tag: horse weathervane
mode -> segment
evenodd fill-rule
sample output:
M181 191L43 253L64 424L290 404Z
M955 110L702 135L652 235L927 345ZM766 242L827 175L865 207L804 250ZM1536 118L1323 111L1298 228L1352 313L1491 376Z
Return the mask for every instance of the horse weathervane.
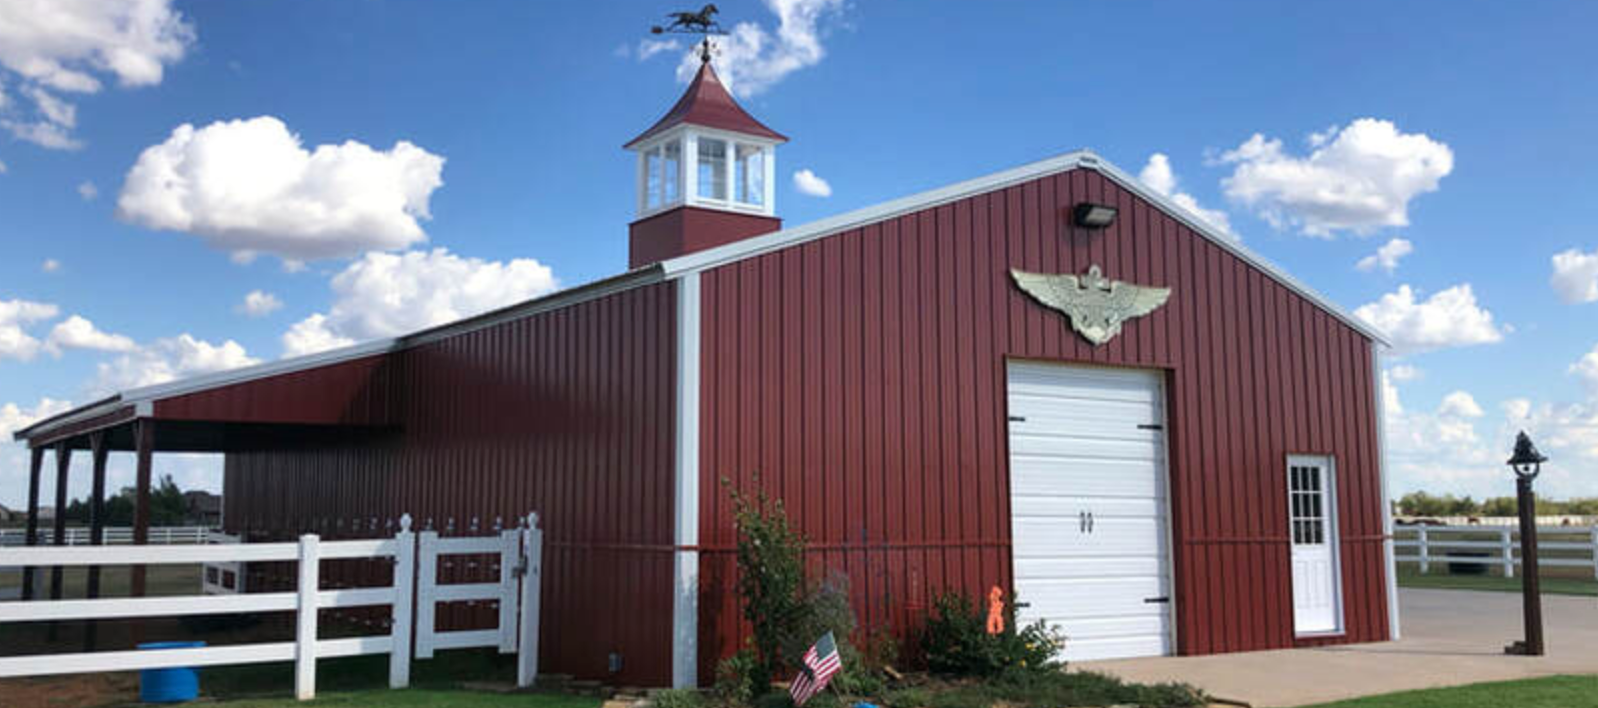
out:
M664 26L657 25L651 27L651 34L693 34L702 36L700 55L702 62L710 62L712 46L710 36L724 36L726 32L714 17L720 12L715 4L706 4L698 12L686 11L668 13L667 17L670 23Z

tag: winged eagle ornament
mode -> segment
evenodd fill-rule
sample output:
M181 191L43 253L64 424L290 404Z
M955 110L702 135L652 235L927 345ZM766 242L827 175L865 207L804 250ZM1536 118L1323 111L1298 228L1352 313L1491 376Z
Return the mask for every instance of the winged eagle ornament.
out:
M1136 285L1103 277L1099 266L1094 264L1085 275L1031 273L1018 270L1010 270L1018 287L1040 303L1067 315L1074 330L1095 345L1102 345L1120 333L1124 322L1151 313L1167 302L1171 289Z

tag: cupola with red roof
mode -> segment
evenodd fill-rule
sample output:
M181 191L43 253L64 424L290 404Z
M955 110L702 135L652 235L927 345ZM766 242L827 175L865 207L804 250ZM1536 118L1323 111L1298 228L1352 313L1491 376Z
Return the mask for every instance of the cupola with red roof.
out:
M735 100L706 59L682 97L661 119L623 147L637 154L638 219L630 225L630 269L781 229L781 220L775 216L775 147L788 139L751 116Z

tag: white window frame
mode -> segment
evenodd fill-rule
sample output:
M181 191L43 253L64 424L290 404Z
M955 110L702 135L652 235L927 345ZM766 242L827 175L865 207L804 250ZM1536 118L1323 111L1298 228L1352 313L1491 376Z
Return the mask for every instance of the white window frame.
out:
M637 156L637 214L643 218L685 205L709 208L730 212L775 216L776 178L775 151L778 141L738 133L684 124L666 131L652 139L633 148ZM648 155L671 141L681 141L681 157L678 167L678 198L652 206L649 202ZM698 195L698 142L703 137L727 142L727 197L722 200ZM752 204L736 200L737 186L736 152L739 144L756 147L760 150L763 164L763 204Z
M1324 495L1323 518L1326 543L1330 551L1333 578L1332 589L1334 600L1335 625L1331 630L1303 632L1295 631L1295 638L1335 637L1346 634L1345 600L1343 590L1344 570L1341 563L1340 512L1338 474L1335 454L1292 454L1287 456L1286 465L1283 471L1286 476L1289 554L1294 543L1292 497L1292 468L1296 466L1311 466L1320 467L1323 473L1322 486ZM1289 582L1293 582L1290 573Z

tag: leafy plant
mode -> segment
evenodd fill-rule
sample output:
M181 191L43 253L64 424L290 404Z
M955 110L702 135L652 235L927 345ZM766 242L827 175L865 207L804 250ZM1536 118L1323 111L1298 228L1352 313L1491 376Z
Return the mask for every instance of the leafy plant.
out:
M670 689L654 694L652 701L655 708L703 708L706 704L705 697L696 689Z
M734 708L750 705L756 694L755 675L758 663L752 650L746 647L730 657L725 658L717 665L716 680L711 693L716 704L725 708Z
M790 526L781 500L771 499L761 490L752 497L739 493L725 477L722 484L728 489L734 508L734 524L737 532L736 555L739 572L738 585L744 616L752 624L755 665L750 675L755 693L763 693L783 670L790 654L786 651L805 617L803 550L805 542L802 536Z
M1055 671L1061 666L1054 657L1063 646L1063 636L1041 621L1016 631L1013 610L1005 631L995 635L988 633L984 619L965 596L955 593L946 593L935 598L933 614L926 623L923 638L923 644L929 669L935 673L956 676L994 677L1009 671Z

